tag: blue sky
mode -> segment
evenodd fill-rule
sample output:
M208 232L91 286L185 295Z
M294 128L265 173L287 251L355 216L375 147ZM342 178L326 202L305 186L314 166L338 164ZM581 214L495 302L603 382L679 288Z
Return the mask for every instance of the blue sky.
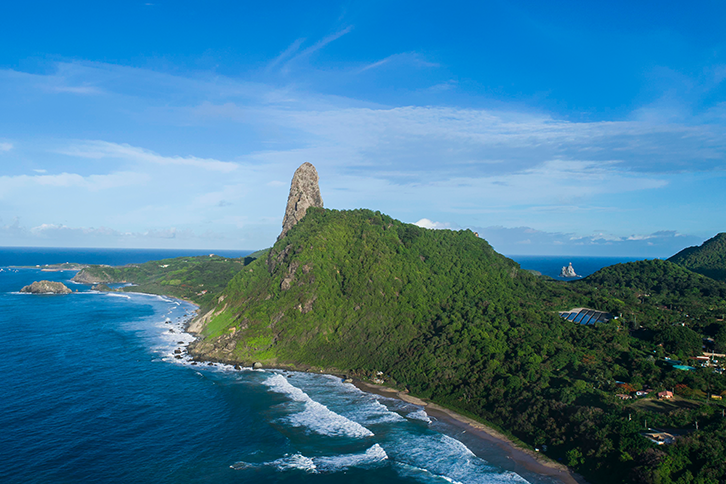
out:
M660 2L610 2L601 5L579 2L320 2L121 2L17 2L3 6L0 58L0 245L233 249L270 247L280 230L290 179L297 166L307 160L317 166L326 207L344 209L366 207L430 228L473 228L505 254L615 255L663 257L726 230L726 38L723 34L726 6L723 2L668 3Z

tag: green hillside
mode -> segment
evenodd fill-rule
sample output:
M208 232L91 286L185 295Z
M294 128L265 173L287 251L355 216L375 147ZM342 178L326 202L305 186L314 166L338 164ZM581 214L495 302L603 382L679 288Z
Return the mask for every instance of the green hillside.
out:
M213 305L217 296L224 290L231 279L246 265L255 259L254 254L245 258L233 259L213 255L209 256L182 257L116 267L97 265L85 267L74 277L73 281L92 284L104 283L131 283L135 285L123 288L119 290L157 294L163 294L190 300L204 307Z
M720 281L726 281L726 233L719 233L718 235L706 241L700 246L689 247L681 251L670 258L668 260L691 270Z
M286 237L272 248L266 260L259 260L235 276L225 291L227 310L206 327L207 342L212 343L221 336L219 348L226 348L221 354L208 346L208 354L242 361L263 360L321 365L327 367L393 369L419 339L455 335L470 340L489 340L492 334L482 334L493 326L548 325L558 320L556 310L566 307L564 297L573 298L570 292L546 284L494 250L470 231L431 231L396 221L384 215L365 210L343 211L313 209ZM241 342L228 354L230 328L234 328L234 339ZM469 359L462 354L457 360L470 365ZM351 346L356 341L365 343Z
M706 367L684 372L668 364L664 357L687 357L698 352L698 343L707 330L719 329L718 314L724 307L723 286L665 261L648 261L605 269L578 283L549 282L524 271L469 231L433 231L406 224L367 210L343 211L313 209L263 257L236 274L221 295L216 311L205 322L202 337L192 350L198 357L249 364L254 361L305 368L335 370L369 378L382 373L386 383L500 427L532 446L548 445L547 455L575 468L593 482L722 482L726 477L726 448L713 445L726 431L720 405L707 397L726 391L725 378ZM558 317L557 310L583 306L624 314L622 319L586 328ZM697 418L701 430L671 446L658 447L642 437L643 424L689 429ZM657 390L676 388L679 400L670 407L659 406L652 398L623 403L615 394L648 387Z

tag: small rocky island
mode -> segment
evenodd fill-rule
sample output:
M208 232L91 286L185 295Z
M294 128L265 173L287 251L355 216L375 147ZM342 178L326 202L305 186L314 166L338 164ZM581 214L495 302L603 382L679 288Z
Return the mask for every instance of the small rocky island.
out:
M73 292L61 282L43 280L34 282L31 284L23 287L20 291L21 293L44 294L69 294Z
M571 262L570 262L568 266L562 268L561 272L559 276L562 277L567 278L571 278L580 277L578 276L580 275L576 274Z

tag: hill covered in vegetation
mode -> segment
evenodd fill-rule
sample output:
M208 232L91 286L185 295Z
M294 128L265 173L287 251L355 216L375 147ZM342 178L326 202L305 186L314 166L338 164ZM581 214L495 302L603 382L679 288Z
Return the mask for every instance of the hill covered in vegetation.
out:
M696 272L720 281L726 281L726 233L719 233L714 237L706 241L700 246L689 247L681 251L667 260Z
M312 208L268 253L236 274L201 323L201 338L192 350L198 357L226 361L321 369L365 377L381 376L388 384L504 428L531 446L547 446L547 454L577 469L593 482L722 482L726 478L725 449L714 444L726 431L721 406L708 398L726 391L726 380L711 367L683 371L668 363L665 356L686 358L698 352L699 338L722 325L717 315L724 307L724 286L665 261L646 261L607 268L578 283L550 282L524 271L470 231L437 231L422 229L367 210L339 211ZM586 327L563 320L557 310L590 307L624 315L621 319ZM647 425L691 430L698 419L701 429L667 447L656 446L641 435ZM622 401L617 394L632 396L639 390L676 389L677 403L672 408L655 405L653 399Z

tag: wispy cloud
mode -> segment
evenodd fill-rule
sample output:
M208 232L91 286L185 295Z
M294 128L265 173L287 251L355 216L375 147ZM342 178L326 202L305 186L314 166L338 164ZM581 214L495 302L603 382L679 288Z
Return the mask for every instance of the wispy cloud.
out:
M304 38L298 38L291 44L280 54L272 61L267 65L267 70L271 70L283 61L287 59L292 55L297 52L302 44L306 39Z
M34 188L82 188L94 192L114 188L130 186L140 186L146 183L149 179L147 174L131 172L116 172L109 174L97 174L85 176L75 173L64 173L49 175L44 174L38 175L0 176L0 199L4 199Z
M81 141L66 148L58 150L59 153L71 156L96 159L109 158L119 158L142 163L151 163L165 165L175 165L190 166L215 171L228 173L236 170L238 166L236 163L196 157L192 156L185 157L175 156L170 157L157 154L152 151L126 144L120 144L103 141Z
M0 142L0 152L5 152L9 151L13 149L13 144L8 142Z
M57 85L55 86L50 86L49 89L55 92L65 93L69 93L81 95L93 95L102 94L103 90L97 87L93 86L77 86Z
M513 227L492 226L488 227L470 227L485 239L498 251L505 254L536 255L583 255L595 253L601 256L615 256L668 257L688 246L697 245L703 242L702 238L673 231L660 231L652 233L623 236L600 232L595 234L583 236L569 233L541 231L526 227Z
M415 52L407 52L403 53L399 53L391 55L380 60L366 65L357 71L359 74L369 70L377 68L387 64L402 63L406 63L414 65L418 67L439 67L439 64L428 61L424 59L418 54Z
M345 28L327 36L312 45L290 59L285 64L285 68L288 69L289 65L301 59L309 56L323 48L332 42L338 39L353 30L353 26L349 26ZM298 49L300 45L296 46L294 42L290 47L295 47L294 52ZM302 39L300 43L301 44L304 39Z

